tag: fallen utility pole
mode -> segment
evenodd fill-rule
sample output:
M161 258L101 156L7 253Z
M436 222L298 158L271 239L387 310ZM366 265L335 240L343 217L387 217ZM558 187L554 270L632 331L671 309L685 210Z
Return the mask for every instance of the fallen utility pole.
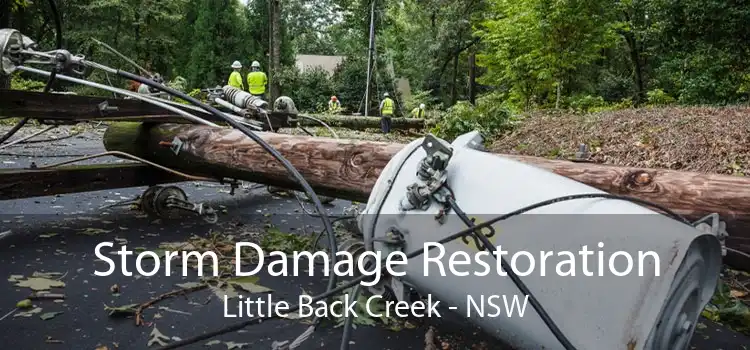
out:
M711 213L718 213L727 224L730 235L728 246L750 253L750 178L659 169L630 168L555 160L526 156L500 155L508 158L539 167L610 193L636 197L665 206L691 219L696 219ZM108 128L103 138L106 150L127 152L163 165L196 175L231 178L289 188L298 189L296 183L289 179L284 168L256 144L237 130L178 124L162 124L116 123ZM354 201L365 202L381 172L393 155L403 148L404 144L354 140L342 140L268 133L261 133L264 140L277 149L302 173L313 188L321 194ZM176 139L180 144L177 154L168 146Z
M313 115L318 119L322 120L331 127L340 127L355 130L376 129L380 129L380 117L374 117L352 116L330 115ZM426 119L410 118L392 118L392 129L401 129L399 130L415 129L420 130L434 125L434 121ZM297 122L304 126L321 126L317 122L305 119L301 119Z
M5 200L91 191L143 186L150 186L167 183L186 181L184 178L147 165L134 163L130 164L106 164L65 166L42 169L0 169L0 200Z

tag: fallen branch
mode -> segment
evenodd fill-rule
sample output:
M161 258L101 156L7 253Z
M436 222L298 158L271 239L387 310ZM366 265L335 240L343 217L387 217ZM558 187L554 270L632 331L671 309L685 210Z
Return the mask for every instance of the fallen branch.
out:
M136 307L135 312L135 322L136 326L140 326L144 324L142 317L143 310L161 301L175 296L187 294L193 292L204 289L208 287L206 283L200 285L192 287L175 290L160 295L146 302L142 303Z

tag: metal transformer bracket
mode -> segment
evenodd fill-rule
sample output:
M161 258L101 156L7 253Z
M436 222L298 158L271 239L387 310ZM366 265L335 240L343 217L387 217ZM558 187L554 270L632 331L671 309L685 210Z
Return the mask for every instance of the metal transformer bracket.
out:
M407 187L407 192L405 197L401 202L401 210L406 211L415 209L420 210L426 210L429 206L431 197L442 188L447 179L446 169L453 154L453 150L450 144L443 140L438 138L431 134L428 134L423 141L422 146L426 153L420 164L417 174L418 180L411 185Z

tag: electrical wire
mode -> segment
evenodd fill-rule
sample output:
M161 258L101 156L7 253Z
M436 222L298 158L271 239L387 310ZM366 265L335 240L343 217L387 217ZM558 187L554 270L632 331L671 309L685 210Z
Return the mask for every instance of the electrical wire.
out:
M192 97L186 94L169 87L131 73L120 70L116 70L106 67L122 77L130 80L134 80L153 88L169 93L207 111L220 118L249 137L282 164L289 174L297 180L308 196L313 203L320 216L321 220L328 235L329 246L332 250L337 248L335 233L331 223L319 198L313 189L298 170L277 150L260 137L254 132L232 118L225 116L222 112L215 108L203 103ZM336 274L330 276L328 286L329 291L334 289L336 285ZM331 259L331 270L336 265L337 259L335 256Z
M77 132L73 133L70 133L67 135L59 137L53 137L44 139L36 140L31 140L27 139L19 143L26 144L42 143L49 142L53 142L62 140L70 138L83 134L83 132ZM52 125L55 126L59 126L57 125Z
M726 246L727 251L737 254L746 258L750 259L750 254L747 253L733 248L727 247Z
M191 121L202 124L219 128L219 125L218 125L189 113L183 110L162 102L147 98L140 94L133 92L85 80L67 76L65 75L57 74L57 79L63 80L101 89L107 91L119 93L123 95L135 98L168 110L178 114ZM37 74L49 76L53 73L31 67L21 66L17 66L16 69L19 70Z
M42 134L51 130L57 127L57 125L54 125L47 128L29 135L5 144L0 145L0 149L6 148L19 143L23 143L27 140Z
M219 180L210 178L191 175L177 171L172 169L147 160L125 152L117 151L108 151L102 153L84 156L74 159L47 165L39 166L35 169L30 170L40 170L58 167L60 166L100 157L109 156L117 156L126 158L150 165L173 174L184 177L191 180L197 181L220 182Z
M493 245L485 235L474 230L474 236L480 240L484 247L484 251L492 249L491 255L498 261L498 255L501 264L501 268L506 271L508 276L517 287L522 294L528 296L528 300L539 316L557 339L566 350L575 350L575 347L559 328L538 300L526 285L511 267L505 258L501 255L497 246ZM461 209L456 202L452 195L448 195L447 200L449 206L467 226L474 227L475 225L468 216Z
M311 120L316 122L322 125L332 134L335 139L339 139L339 137L333 129L327 124L323 121L317 118L309 116L303 115L298 115L299 119L300 118ZM305 130L305 132L310 133ZM314 135L309 135L312 136Z
M353 325L354 317L348 313L345 313L345 316L343 334L341 339L340 350L349 350L349 345L353 330ZM361 292L362 286L361 284L357 284L352 293L352 300L357 301Z
M407 259L415 258L438 246L470 234L482 236L481 230L489 227L497 222L506 220L538 208L547 206L562 202L580 199L592 199L596 198L622 200L655 208L662 211L671 217L692 227L689 221L682 216L665 207L652 202L637 198L606 193L592 193L588 194L578 194L558 197L538 202L505 214L499 215L491 219L440 239L435 244L423 249L413 251L406 255ZM273 315L258 317L220 329L170 344L159 349L164 350L174 349L234 331L240 330L261 321L281 317L274 313ZM363 275L333 289L312 298L310 303L315 303L352 287L371 276ZM290 313L299 310L301 304L295 304L285 311ZM381 271L385 271L387 258L383 258L380 263Z
M52 0L47 0L55 22L56 38L56 49L62 49L62 27L61 18L57 9L56 3ZM0 138L0 145L7 140L20 130L30 119L29 117L24 117L10 130ZM43 92L47 94L50 90L55 79L56 69L53 69L44 88Z
M92 37L91 40L104 47L116 55L132 65L143 73L144 73L148 76L152 78L153 74L133 61L133 60L129 58L115 49L109 45Z

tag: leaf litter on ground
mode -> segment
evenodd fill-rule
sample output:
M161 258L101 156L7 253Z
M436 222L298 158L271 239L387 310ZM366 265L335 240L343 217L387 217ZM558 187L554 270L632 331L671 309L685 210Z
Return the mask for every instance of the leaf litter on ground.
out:
M168 343L170 339L171 338L163 334L154 326L149 336L149 340L147 344L150 347L157 343L160 346L166 346Z
M26 279L17 281L15 286L29 288L35 291L40 291L49 290L52 288L60 288L65 287L65 283L61 281L43 277L31 277Z
M41 312L43 308L37 307L33 309L28 311L22 312L20 312L14 315L13 317L30 317Z
M61 314L63 314L63 312L49 312L41 315L40 314L40 319L44 320L48 320L52 319Z

